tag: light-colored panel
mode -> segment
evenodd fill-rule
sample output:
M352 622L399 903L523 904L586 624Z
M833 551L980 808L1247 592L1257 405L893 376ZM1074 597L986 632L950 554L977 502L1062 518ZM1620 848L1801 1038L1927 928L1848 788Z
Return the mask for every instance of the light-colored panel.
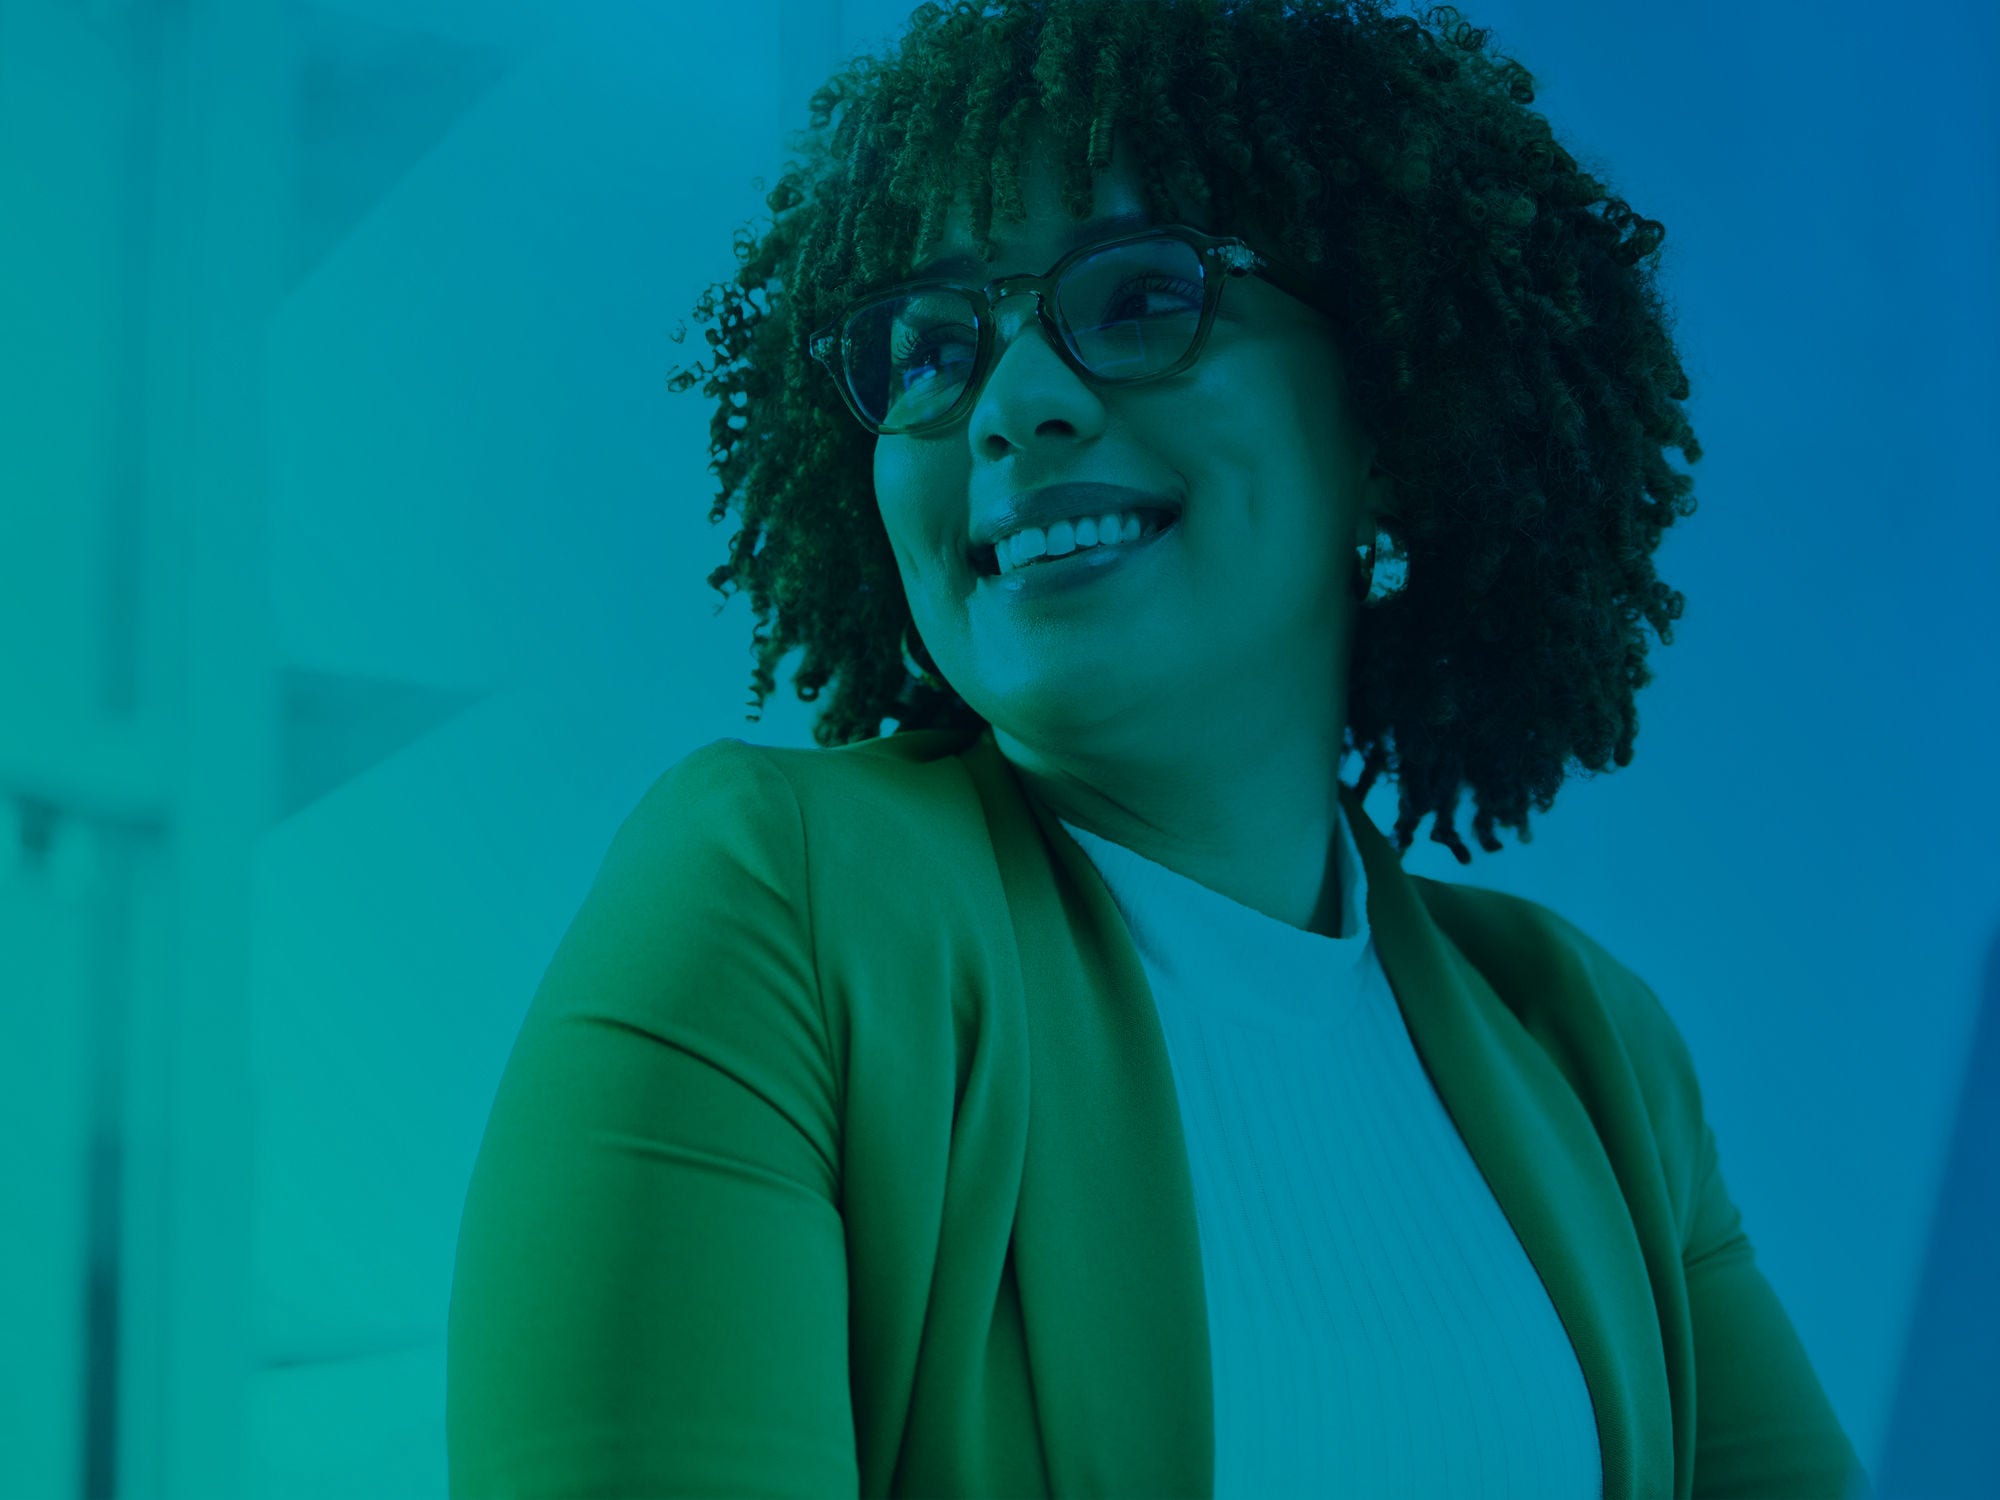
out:
M91 1105L88 1026L91 1015L90 899L20 867L12 818L0 820L0 1143L0 1322L6 1354L0 1360L0 1493L25 1496L81 1494L84 1296L90 1179L87 1170Z

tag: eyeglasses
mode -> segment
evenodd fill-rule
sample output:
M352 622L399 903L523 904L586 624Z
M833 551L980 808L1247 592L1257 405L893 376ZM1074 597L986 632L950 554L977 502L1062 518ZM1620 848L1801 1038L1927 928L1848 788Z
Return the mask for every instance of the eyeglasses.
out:
M941 430L970 411L994 358L997 299L1016 292L1035 296L1037 319L1065 364L1093 385L1130 386L1165 379L1192 366L1206 343L1226 279L1255 274L1336 321L1342 314L1304 274L1259 252L1240 237L1218 237L1181 225L1167 225L1073 249L1043 276L1014 275L979 285L941 278L912 281L867 296L807 340L807 352L829 371L854 418L875 435L913 435Z

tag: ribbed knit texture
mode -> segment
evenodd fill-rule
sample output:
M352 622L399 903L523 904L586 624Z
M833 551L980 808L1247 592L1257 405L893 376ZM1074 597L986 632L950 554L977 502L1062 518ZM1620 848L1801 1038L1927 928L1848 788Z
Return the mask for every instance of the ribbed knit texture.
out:
M1343 935L1329 939L1270 918L1110 841L1063 821L1099 872L1131 932L1162 1019L1189 1156L1208 1302L1214 1384L1216 1500L1308 1496L1598 1500L1602 1470L1591 1401L1568 1336L1538 1276L1430 1081L1411 1041L1368 932L1365 873L1344 817L1338 840Z

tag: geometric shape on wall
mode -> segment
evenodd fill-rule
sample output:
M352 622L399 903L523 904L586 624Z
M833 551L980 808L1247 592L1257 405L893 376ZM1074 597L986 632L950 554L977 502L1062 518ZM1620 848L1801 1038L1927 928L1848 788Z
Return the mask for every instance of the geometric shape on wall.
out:
M277 823L283 821L328 792L338 788L465 710L486 695L413 683L294 669L282 671Z
M1908 1331L1882 1459L1875 1476L1879 1500L1983 1500L2000 1493L2000 930L1988 947L1972 1035L1926 1253ZM1893 1024L1894 1010L1884 1012L1884 1024Z
M506 74L515 55L497 47L389 25L327 7L301 3L296 9L300 57L296 225L286 289L298 284Z

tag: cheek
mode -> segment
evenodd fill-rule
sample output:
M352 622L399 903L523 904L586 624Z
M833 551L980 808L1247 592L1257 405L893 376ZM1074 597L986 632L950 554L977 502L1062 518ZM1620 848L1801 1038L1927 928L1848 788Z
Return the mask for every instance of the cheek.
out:
M886 517L891 507L891 502L899 482L898 471L899 467L895 454L885 451L886 440L878 438L873 451L871 469L871 478L877 507Z
M901 558L906 549L910 520L915 511L916 487L906 458L894 451L892 439L877 439L872 466L874 500L878 514L901 566Z
M920 515L933 482L922 454L913 450L917 446L907 439L877 438L872 466L876 503L893 535L900 535L909 521Z
M877 438L872 460L873 489L877 510L902 566L912 557L934 550L934 538L941 529L963 528L965 520L966 463L962 448L955 456L946 444L921 439Z

